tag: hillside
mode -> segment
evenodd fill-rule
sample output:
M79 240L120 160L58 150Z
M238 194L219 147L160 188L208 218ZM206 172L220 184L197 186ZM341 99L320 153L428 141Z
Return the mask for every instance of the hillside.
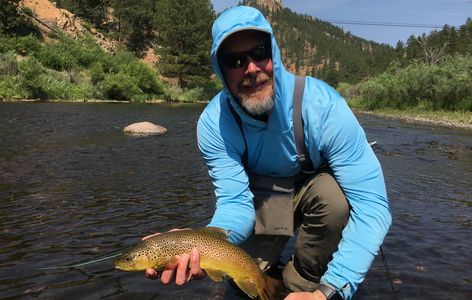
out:
M43 32L43 36L46 37L53 31L58 29L62 30L74 38L82 37L89 33L91 34L99 45L106 50L111 51L115 50L117 45L115 41L106 38L94 28L89 29L84 26L83 20L67 10L56 7L55 2L51 2L47 0L20 0L20 6L29 8L33 13L33 19L38 27Z
M124 47L156 69L164 80L188 87L197 87L202 85L194 76L199 76L205 80L211 75L209 56L210 35L209 30L215 15L210 2L206 0L192 1L193 9L187 16L181 11L188 9L179 5L191 5L169 1L144 1L139 3L98 1L94 2L79 2L68 0L53 2L46 0L20 0L20 6L29 8L31 17L42 33L45 40L59 32L63 32L75 39L90 37L103 49L108 52L115 52L118 47ZM336 87L341 82L355 84L366 78L381 74L397 56L394 48L354 36L338 27L310 16L298 14L283 6L283 0L247 0L240 4L258 7L271 22L280 47L285 65L291 71L300 75L310 75L324 80ZM189 18L194 17L196 9L206 11L206 17L199 18L197 22L186 24ZM165 4L167 11L178 11L182 13L173 16L162 14ZM195 32L203 33L196 36ZM167 24L162 21L167 18ZM163 41L167 35L167 42ZM158 9L156 5L163 6Z
M368 76L372 76L383 72L396 56L395 50L390 46L363 39L346 32L341 28L307 15L302 15L283 7L280 0L249 0L241 3L259 8L271 22L283 56L285 64L288 69L301 75L312 75L325 80L334 85L340 82L356 83Z
M87 22L69 10L57 7L56 2L52 2L48 0L20 0L20 6L29 8L33 14L32 18L35 24L42 33L43 37L47 39L51 32L57 30L62 30L75 39L84 37L88 34L92 36L100 47L106 51L110 52L114 52L121 43L119 41L105 37L101 32L95 28L86 25ZM151 47L148 47L141 60L152 66L158 61L157 57Z
M298 14L283 6L283 0L251 0L240 4L255 6L262 10L273 25L282 53L285 64L289 70L302 75L311 75L325 80L335 86L340 82L356 83L364 78L381 73L396 56L394 49L386 45L382 45L356 37L338 27L309 16ZM160 42L156 33L160 30L149 18L155 18L155 8L151 2L147 1L142 2L137 6L131 3L129 9L143 11L136 14L137 21L127 20L132 28L125 30L117 15L113 17L114 21L109 22L110 16L102 13L96 17L96 11L110 11L109 7L100 7L84 4L74 6L72 1L57 1L62 8L55 7L48 0L21 0L32 9L39 19L44 20L66 30L70 34L80 34L83 30L82 19L95 27L90 30L97 39L100 45L115 45L119 41L131 50L136 49L137 55L154 64L157 60L151 45L158 46ZM104 36L118 37L113 40L105 39ZM108 2L99 1L103 6ZM63 8L68 8L71 13ZM130 18L129 13L125 18Z

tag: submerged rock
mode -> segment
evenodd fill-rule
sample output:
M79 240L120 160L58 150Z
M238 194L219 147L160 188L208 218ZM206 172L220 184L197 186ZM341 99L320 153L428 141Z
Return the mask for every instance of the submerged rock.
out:
M137 122L139 123L134 123L127 126L123 129L124 134L137 135L159 135L164 134L167 130L165 127L148 122Z

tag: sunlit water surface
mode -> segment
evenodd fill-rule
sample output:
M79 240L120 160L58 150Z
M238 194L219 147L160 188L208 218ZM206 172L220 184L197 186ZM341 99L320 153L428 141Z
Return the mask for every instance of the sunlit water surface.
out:
M206 278L200 281L192 281L184 287L164 286L155 281L147 280L142 273L128 273L115 270L110 260L75 269L39 270L39 268L69 264L103 254L137 242L144 235L176 227L211 214L214 208L214 196L207 172L196 146L196 123L204 105L183 105L35 103L0 103L0 298L81 299L239 299L243 296L225 282L215 283ZM376 150L383 167L393 214L393 224L383 246L383 256L379 255L356 295L356 299L470 299L472 292L471 228L472 224L472 131L415 125L363 115L357 115L370 141L376 140L379 145ZM127 125L142 121L149 121L166 127L169 131L163 136L135 137L124 135L121 130Z

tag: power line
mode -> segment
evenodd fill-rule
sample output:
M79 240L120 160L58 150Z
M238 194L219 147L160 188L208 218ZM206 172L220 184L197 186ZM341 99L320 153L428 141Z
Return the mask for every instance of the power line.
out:
M378 26L399 27L406 27L427 28L435 28L440 29L444 27L444 25L425 24L403 23L381 22L358 21L338 20L320 20L322 21L337 24L361 25L366 26Z

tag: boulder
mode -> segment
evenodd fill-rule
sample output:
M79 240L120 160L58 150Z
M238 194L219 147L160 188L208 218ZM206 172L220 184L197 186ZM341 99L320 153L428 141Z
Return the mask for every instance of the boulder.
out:
M165 127L148 122L137 122L139 123L134 123L127 126L123 129L124 134L137 135L159 135L164 134L167 130Z

